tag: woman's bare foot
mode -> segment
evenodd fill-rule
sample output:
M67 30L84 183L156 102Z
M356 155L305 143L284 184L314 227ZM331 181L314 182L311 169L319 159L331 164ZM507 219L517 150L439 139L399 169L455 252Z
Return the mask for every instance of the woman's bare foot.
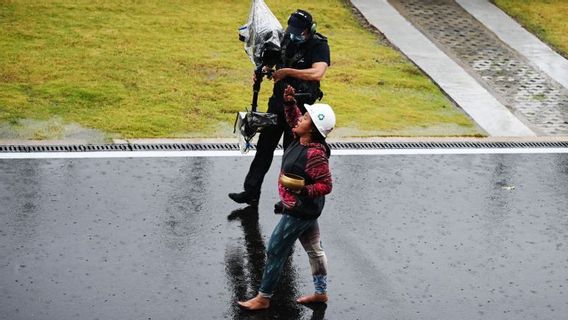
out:
M262 297L259 293L256 297L244 302L240 301L236 302L243 308L249 310L260 310L269 308L270 304L270 299L268 298Z
M314 294L303 296L298 299L297 298L297 302L302 304L319 303L324 303L328 301L328 295L324 293L325 294Z

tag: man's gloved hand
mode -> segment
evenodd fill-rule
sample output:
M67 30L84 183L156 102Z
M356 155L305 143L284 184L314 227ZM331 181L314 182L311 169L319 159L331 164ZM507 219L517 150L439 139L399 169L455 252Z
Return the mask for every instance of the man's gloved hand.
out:
M262 69L261 73L262 75L266 75L268 79L272 79L272 75L275 71L275 70L268 66L264 66ZM252 79L253 83L256 82L257 78L257 73L253 71L253 75Z
M277 214L282 214L284 209L284 207L281 201L279 201L274 204L274 213Z

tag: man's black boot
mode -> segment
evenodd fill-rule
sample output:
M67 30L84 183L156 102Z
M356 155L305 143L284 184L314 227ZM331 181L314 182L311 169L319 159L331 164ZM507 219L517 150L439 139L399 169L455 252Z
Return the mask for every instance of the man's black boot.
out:
M234 201L238 203L246 203L254 206L258 205L259 199L259 195L252 194L246 191L244 191L240 193L229 193L228 196Z

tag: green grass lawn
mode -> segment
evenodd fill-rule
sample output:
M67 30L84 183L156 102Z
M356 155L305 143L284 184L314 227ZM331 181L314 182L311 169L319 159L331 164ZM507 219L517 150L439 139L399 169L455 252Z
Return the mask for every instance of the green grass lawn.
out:
M559 53L568 58L568 0L492 0L496 5L515 19L528 30L553 47Z
M65 0L0 0L0 124L16 130L28 120L77 125L102 131L110 137L136 138L149 137L231 137L235 113L250 105L253 66L244 52L242 43L238 41L237 28L247 20L250 2L241 0L144 1ZM404 135L478 135L482 133L462 111L454 106L427 77L399 53L383 43L373 33L362 28L346 2L342 0L293 1L266 0L268 4L283 24L294 9L303 8L313 12L320 32L328 36L332 54L332 64L322 84L326 102L333 106L338 116L338 129L335 136ZM259 108L264 111L271 84L265 81ZM60 130L52 127L50 133L32 134L31 138L54 138Z

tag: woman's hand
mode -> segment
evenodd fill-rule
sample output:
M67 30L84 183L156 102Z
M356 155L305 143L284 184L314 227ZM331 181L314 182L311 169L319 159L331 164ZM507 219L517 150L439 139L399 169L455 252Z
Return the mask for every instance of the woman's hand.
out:
M284 102L291 103L295 103L295 90L292 86L288 85L285 90L284 93Z
M285 188L288 192L298 195L300 195L304 194L305 190L305 186L304 188L293 190L295 189Z

